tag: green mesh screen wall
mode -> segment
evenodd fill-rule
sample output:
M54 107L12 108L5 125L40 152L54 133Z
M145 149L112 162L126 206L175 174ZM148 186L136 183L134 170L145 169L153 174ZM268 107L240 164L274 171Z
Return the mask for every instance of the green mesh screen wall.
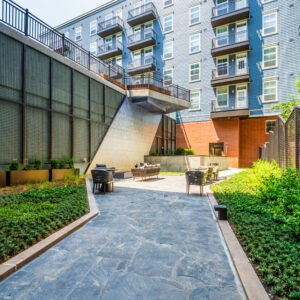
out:
M73 156L76 162L83 162L83 158L91 159L97 150L117 111L123 99L123 95L110 88L105 87L105 99L103 99L103 85L83 74L27 46L25 47L17 41L0 33L0 165L2 169L14 159L31 161L35 157L47 162L51 158L60 159ZM24 71L24 89L23 91L22 76ZM23 150L23 138L25 142ZM24 128L24 137L22 128Z

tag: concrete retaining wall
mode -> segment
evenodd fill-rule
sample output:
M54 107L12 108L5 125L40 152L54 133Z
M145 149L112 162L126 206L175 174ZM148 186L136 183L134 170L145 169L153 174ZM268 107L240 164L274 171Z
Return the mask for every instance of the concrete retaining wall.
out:
M214 157L210 156L145 156L145 162L153 164L161 164L161 171L172 172L184 172L191 169L197 168L200 166L207 166L211 163L219 163L220 170L224 170L228 169L228 157L217 157L219 156Z

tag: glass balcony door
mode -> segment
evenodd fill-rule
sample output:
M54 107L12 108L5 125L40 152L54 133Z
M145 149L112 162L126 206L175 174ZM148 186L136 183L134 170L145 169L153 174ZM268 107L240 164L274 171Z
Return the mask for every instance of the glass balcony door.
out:
M217 9L217 13L218 17L220 15L226 14L228 11L228 0L217 0L217 4L216 2L217 6L216 5Z
M153 49L152 47L150 48L146 48L144 54L144 62L145 66L147 64L152 64L153 60Z
M105 38L105 46L104 44L105 51L109 51L113 50L113 41L112 37L107 37L109 38Z
M239 43L237 42L242 42L247 40L247 22L241 22L243 23L238 23L236 26L236 42Z
M217 77L220 77L228 75L228 58L226 57L222 58L217 59Z
M247 86L248 85L241 85L237 86L236 104L237 109L244 109L248 107L247 87Z
M226 25L225 27L217 28L216 32L217 40L217 45L218 47L223 46L228 44L228 28Z
M247 73L247 54L238 54L236 58L236 75L242 75Z
M151 23L146 23L144 27L144 37L145 39L150 37L150 38L152 37L153 23L154 22L149 22Z

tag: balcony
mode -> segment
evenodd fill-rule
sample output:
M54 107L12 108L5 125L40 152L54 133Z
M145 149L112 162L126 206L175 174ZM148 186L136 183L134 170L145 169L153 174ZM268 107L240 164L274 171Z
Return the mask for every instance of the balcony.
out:
M248 118L250 113L248 105L248 99L247 97L243 97L241 98L233 99L233 101L221 101L213 100L211 106L211 118L213 119L228 118Z
M224 66L220 66L212 71L212 78L211 83L212 87L214 87L231 84L235 84L243 82L249 82L250 78L248 65L243 61L240 62L235 64L231 64Z
M131 77L126 77L126 85L128 98L131 100L133 104L138 105L149 111L153 113L169 113L178 111L190 108L190 91L180 86L171 84L167 86L164 85L163 79L159 77L155 77L149 74L145 76L143 75Z
M233 34L229 34L217 37L212 40L212 49L211 51L212 57L215 57L229 54L242 51L248 51L250 48L248 36L248 31L246 30L244 31L238 32Z
M119 32L123 30L123 21L120 17L116 16L99 24L99 26L98 35L102 38L104 38L115 33Z
M152 56L148 56L150 57L138 58L140 59L135 59L130 63L128 65L127 73L132 76L135 75L147 72L151 72L156 70L156 61L154 57Z
M129 36L128 35L128 39L127 48L132 51L151 46L156 44L156 34L152 28L151 30L147 30L144 32L137 32Z
M137 7L133 9L128 12L128 16L127 23L132 27L133 27L140 24L156 19L156 9L153 3L147 3L147 4Z
M102 60L108 59L115 56L123 54L122 53L122 44L118 41L114 42L116 43L111 43L105 44L99 47L98 58Z
M212 16L211 21L212 27L214 27L221 26L226 24L235 22L239 20L248 19L249 17L249 9L248 0L234 0L236 1L229 0L229 2L227 3L223 3L217 6L212 9Z

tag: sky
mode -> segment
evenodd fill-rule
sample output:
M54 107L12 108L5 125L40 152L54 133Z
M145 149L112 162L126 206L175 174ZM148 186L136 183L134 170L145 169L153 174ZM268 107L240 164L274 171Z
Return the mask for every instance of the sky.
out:
M49 1L37 0L15 0L16 3L25 8L29 8L29 11L51 26L54 27L63 23L77 16L95 8L105 3L109 2L109 0L84 0L86 1L78 0L53 0Z

